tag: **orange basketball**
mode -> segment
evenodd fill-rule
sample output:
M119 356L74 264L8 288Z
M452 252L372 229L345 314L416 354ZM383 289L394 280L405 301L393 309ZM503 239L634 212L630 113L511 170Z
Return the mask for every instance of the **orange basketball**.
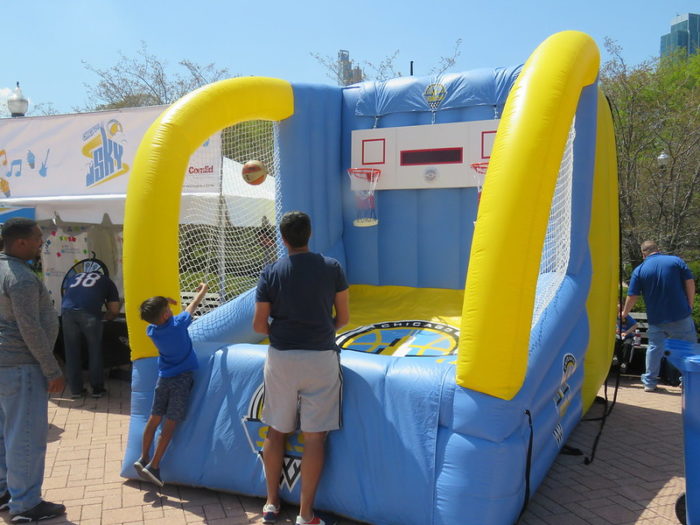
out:
M268 173L266 167L261 161L255 160L250 160L243 165L242 172L242 177L248 184L255 185L261 184L265 179Z

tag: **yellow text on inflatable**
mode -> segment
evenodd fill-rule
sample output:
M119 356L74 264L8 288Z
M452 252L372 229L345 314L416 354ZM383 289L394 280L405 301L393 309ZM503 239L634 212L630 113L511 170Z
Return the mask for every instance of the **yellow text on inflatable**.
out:
M567 138L576 110L582 88L595 82L599 65L598 48L590 37L581 32L567 31L550 37L538 47L528 60L508 97L496 137L480 204L467 274L456 377L458 385L504 399L512 399L522 386L526 372L533 309L541 255L552 198Z
M220 81L203 87L182 98L165 111L148 129L137 151L128 187L125 211L124 236L124 271L126 312L132 360L157 355L157 351L146 335L146 323L140 319L139 306L143 300L156 295L171 297L179 302L178 245L178 227L181 193L185 172L190 155L215 132L237 123L249 120L281 120L293 115L293 93L291 85L283 80L260 77L246 77Z

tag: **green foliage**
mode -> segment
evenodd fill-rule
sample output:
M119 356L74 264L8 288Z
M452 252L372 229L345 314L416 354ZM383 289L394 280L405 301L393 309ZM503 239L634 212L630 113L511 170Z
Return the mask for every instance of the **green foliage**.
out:
M211 293L218 293L228 300L255 286L261 270L265 263L265 252L259 241L261 228L249 227L238 227L227 224L216 235L226 239L226 249L217 253L212 253L211 226L192 224L181 224L179 228L179 243L180 247L179 262L180 288L184 291L193 290L199 282L208 282Z
M624 63L619 46L608 39L606 47L613 58L602 67L601 82L612 109L616 133L620 195L621 238L623 245L623 261L636 267L641 261L639 246L643 240L656 240L662 250L680 255L687 259L699 255L700 237L700 98L700 55L685 57L677 55L650 61L631 67ZM671 160L665 168L657 165L657 158L663 150Z
M251 160L250 155L254 151L261 161L274 158L274 138L273 123L270 121L258 121L246 121L227 128L222 131L222 150L223 155L241 163Z

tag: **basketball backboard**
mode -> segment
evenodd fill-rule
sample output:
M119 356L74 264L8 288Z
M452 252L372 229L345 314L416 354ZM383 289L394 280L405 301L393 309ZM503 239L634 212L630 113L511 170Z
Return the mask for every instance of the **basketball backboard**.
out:
M377 185L377 190L464 187L479 187L483 182L483 174L478 174L471 168L471 164L489 162L499 120L480 121L357 130L352 131L351 168L380 168L382 173Z

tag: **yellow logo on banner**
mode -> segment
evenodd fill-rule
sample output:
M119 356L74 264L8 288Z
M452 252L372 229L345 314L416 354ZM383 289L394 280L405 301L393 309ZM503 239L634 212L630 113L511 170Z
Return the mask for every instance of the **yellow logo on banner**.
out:
M129 169L129 165L123 162L124 146L114 139L124 131L119 121L112 119L106 125L98 124L89 129L83 136L84 144L82 148L82 154L90 160L89 168L86 177L86 187L93 187L125 174Z

